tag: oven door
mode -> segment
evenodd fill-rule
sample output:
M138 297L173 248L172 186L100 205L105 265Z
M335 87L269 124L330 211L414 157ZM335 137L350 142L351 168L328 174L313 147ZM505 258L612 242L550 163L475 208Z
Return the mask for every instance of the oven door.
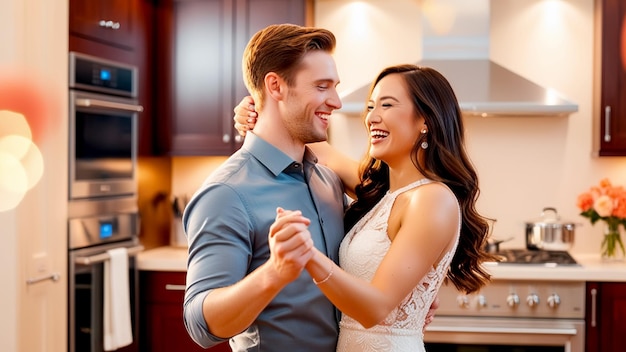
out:
M107 250L115 248L126 247L129 255L129 288L131 321L133 332L133 343L117 351L134 352L138 351L138 273L135 256L144 248L133 240L111 243L69 251L68 301L69 309L68 315L69 327L68 331L69 345L69 352L102 352L104 347L103 337L104 263L108 258Z
M79 199L108 196L132 195L136 193L137 151L137 124L138 115L143 109L134 99L98 94L75 91L70 91L69 171L70 181L69 187L70 199Z
M435 316L434 321L427 327L424 339L427 351L432 352L553 352L584 352L584 320L576 319L537 319L474 317L461 317Z

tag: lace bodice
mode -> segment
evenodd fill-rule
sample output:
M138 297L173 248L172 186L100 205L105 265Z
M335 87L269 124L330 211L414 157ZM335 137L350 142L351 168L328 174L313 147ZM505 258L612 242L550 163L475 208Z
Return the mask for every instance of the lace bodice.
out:
M387 351L391 352L410 351L424 351L422 331L427 313L445 277L458 243L459 224L455 243L450 251L446 253L438 265L430 270L419 283L393 311L380 324L368 329L363 328L360 323L344 314L340 323L340 332L337 352L358 351ZM340 264L343 270L369 281L373 278L375 272L391 245L387 232L388 219L395 200L398 195L406 191L434 181L426 179L421 179L393 192L388 192L348 233L341 244L339 252Z

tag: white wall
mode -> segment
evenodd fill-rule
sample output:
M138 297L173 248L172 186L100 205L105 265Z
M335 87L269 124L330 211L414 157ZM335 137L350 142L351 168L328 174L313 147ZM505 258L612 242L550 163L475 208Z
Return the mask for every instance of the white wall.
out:
M68 0L0 0L0 88L7 89L8 76L20 75L18 82L24 82L36 76L44 86L45 91L32 94L29 104L42 106L39 116L27 116L30 121L39 120L38 126L45 126L44 133L38 135L35 141L41 152L44 162L44 173L39 183L27 193L17 208L0 212L0 319L0 351L14 352L31 351L67 351L66 295L67 241L66 223L67 175L67 114L68 76L67 72L68 32ZM26 285L26 279L54 272L61 273L61 280L55 283L49 280L33 285ZM4 108L2 100L0 96L0 109Z
M493 236L500 238L515 236L514 240L502 246L518 248L525 246L525 222L536 219L545 205L556 207L564 220L582 223L576 230L576 241L572 253L594 253L599 251L602 233L601 223L591 226L587 219L579 216L575 204L577 195L604 177L609 177L613 183L626 186L626 157L600 158L592 157L593 33L593 0L491 0L490 59L542 85L555 89L579 105L579 111L568 117L545 118L465 118L468 150L478 170L482 192L478 205L484 215L497 219ZM348 92L371 81L377 72L385 66L401 62L417 62L420 57L420 34L422 26L416 0L383 1L317 0L315 25L332 30L339 40L335 56L342 81L340 89ZM361 119L334 113L331 126L331 142L357 158L364 152L365 137ZM381 24L370 28L358 37L347 27L351 11L346 10L357 3L370 11L365 15Z

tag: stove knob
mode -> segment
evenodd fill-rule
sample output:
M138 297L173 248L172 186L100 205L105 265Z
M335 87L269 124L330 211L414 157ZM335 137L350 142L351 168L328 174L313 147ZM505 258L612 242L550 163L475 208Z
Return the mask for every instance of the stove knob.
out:
M528 306L530 307L534 307L538 305L539 303L539 297L537 294L533 293L532 293L530 294L529 294L526 300Z
M457 298L457 303L460 308L469 308L469 300L467 296L465 295L459 295Z
M561 301L559 296L555 293L552 293L547 299L547 303L550 308L555 309L560 305Z
M481 294L482 295L478 295L477 299L477 303L479 308L486 308L487 306L487 300L485 296Z
M520 303L520 299L518 295L516 293L512 293L510 294L509 294L506 300L508 306L512 308L516 308L519 304Z

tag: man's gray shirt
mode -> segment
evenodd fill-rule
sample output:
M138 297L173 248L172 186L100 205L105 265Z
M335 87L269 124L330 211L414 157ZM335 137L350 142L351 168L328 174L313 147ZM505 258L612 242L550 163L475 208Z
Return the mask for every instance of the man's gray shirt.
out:
M235 284L268 260L270 255L268 240L269 227L275 219L277 207L292 210L301 210L304 216L312 220L309 229L316 247L338 263L338 249L343 236L343 215L345 198L340 180L330 169L316 163L316 157L306 148L303 164L295 162L285 154L253 133L249 133L242 148L235 153L210 176L192 198L183 215L183 224L189 240L189 252L187 276L187 286L184 303L184 322L192 338L200 345L206 348L223 341L209 332L202 313L202 301L212 289ZM286 286L272 301L249 328L229 340L233 351L289 351L334 352L338 333L338 314L333 306L312 281L305 269L298 279Z

